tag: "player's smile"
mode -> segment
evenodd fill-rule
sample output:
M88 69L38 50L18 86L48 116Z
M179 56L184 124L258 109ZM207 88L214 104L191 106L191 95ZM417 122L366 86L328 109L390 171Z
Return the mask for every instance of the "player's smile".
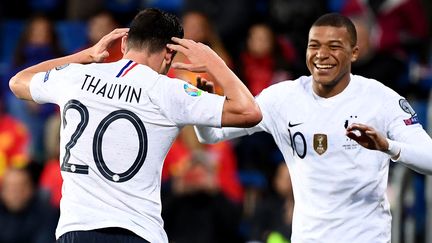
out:
M336 66L336 64L324 64L314 63L314 66L316 70L320 73L327 73L333 70Z
M320 60L320 58L316 58L314 59L316 60L312 61L311 69L311 73L316 81L319 82L323 82L329 84L335 79L339 71L337 62L334 61L330 62L329 58L325 58L328 60Z

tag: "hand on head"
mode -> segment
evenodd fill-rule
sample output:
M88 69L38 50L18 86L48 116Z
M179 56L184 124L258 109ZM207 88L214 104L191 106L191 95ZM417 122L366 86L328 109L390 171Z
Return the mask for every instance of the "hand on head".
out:
M211 48L206 45L202 43L187 39L182 39L174 37L173 36L172 41L178 44L168 44L167 47L172 50L179 52L186 56L190 63L186 63L176 62L172 64L172 67L176 69L181 69L199 73L203 72L207 72L210 65L214 65L224 63L224 62Z
M103 62L105 58L106 58L110 55L109 54L108 50L110 47L116 40L125 36L127 36L129 29L130 28L117 28L112 31L108 34L103 37L93 46L88 49L89 50L89 54L94 62Z

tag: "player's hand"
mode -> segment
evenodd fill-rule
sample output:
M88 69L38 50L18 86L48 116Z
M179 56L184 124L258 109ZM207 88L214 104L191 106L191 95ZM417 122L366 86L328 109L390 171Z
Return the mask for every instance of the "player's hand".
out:
M180 52L186 56L190 63L186 63L176 62L172 64L172 68L186 70L194 72L207 72L210 65L225 64L223 60L209 47L205 44L188 39L182 39L174 37L173 36L172 41L178 44L168 44L167 47L174 51Z
M196 87L209 93L215 93L215 90L213 82L203 79L202 78L198 76L196 80L197 81L196 86Z
M355 141L362 146L369 149L373 150L386 151L389 145L387 140L385 136L384 136L373 128L369 126L362 124L354 123L347 127L346 132L347 136Z
M118 28L116 29L115 29L111 32L100 39L98 43L88 49L89 50L89 54L92 60L92 62L103 62L109 55L109 54L108 50L113 43L118 39L123 37L127 35L129 28Z

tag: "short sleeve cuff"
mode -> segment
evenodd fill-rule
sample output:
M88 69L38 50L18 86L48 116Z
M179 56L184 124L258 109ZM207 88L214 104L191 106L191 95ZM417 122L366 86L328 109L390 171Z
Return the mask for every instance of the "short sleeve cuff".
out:
M44 72L39 72L41 73L36 73L32 78L29 85L30 93L33 100L34 101L37 103L42 104L46 103L41 98L42 91L40 90L41 84L45 78L46 75L48 75Z

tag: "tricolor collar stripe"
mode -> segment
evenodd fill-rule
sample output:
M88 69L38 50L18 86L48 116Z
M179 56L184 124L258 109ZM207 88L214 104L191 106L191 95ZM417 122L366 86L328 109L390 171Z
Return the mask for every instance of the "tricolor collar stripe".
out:
M122 77L126 75L129 71L135 67L138 63L135 62L135 63L130 66L121 76Z
M124 75L125 70L134 62L131 60L130 59L127 63L120 71L116 76L117 78L122 76L123 75ZM129 68L126 72L130 70Z

